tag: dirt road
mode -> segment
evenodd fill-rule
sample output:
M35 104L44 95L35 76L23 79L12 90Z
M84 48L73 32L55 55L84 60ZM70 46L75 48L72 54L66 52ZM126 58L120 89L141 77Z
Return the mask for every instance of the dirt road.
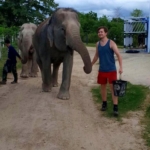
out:
M97 110L97 106L93 103L92 95L90 91L92 86L96 84L97 70L97 65L93 66L93 71L90 75L86 75L83 71L83 63L80 56L75 52L74 61L74 67L73 67L70 91L71 96L70 100L60 100L56 98L59 88L60 87L53 88L51 93L45 93L41 92L41 74L36 78L31 78L24 80L19 78L19 83L15 85L11 85L10 83L13 79L10 74L7 85L0 86L0 150L149 150L145 146L144 140L142 140L141 135L142 128L139 120L143 113L132 113L129 118L124 118L122 122L119 122L114 119L110 119L103 117L102 113ZM134 64L137 56L129 57L124 53L124 70L127 72L123 74L123 78L131 80L133 78L128 74L134 73L138 74L132 69L128 69L128 67ZM94 49L88 48L92 59L94 54ZM59 75L59 85L61 82L61 77L62 71L60 68ZM136 83L138 78L132 81ZM146 59L149 56L145 56ZM141 57L137 58L141 60ZM144 83L144 80L140 81Z

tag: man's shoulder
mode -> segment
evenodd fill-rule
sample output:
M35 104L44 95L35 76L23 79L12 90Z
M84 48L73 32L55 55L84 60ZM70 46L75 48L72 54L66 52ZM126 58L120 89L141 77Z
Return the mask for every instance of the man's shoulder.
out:
M7 48L9 48L9 50L15 50L15 48L11 45Z
M14 48L11 44L8 48L10 49Z
M116 44L112 39L108 39L110 40L110 44Z
M116 44L113 40L110 39L110 48L113 48Z
M100 41L97 41L96 44L97 47Z

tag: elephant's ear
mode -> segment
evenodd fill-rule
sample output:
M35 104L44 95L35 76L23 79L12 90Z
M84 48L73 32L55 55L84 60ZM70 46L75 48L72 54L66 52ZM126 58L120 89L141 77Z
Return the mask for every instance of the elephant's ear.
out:
M24 28L24 26L21 26L20 29L21 32Z
M23 36L24 35L20 32L18 36L18 40L19 40L21 44L22 42Z
M48 24L47 25L47 37L50 43L51 48L53 45L54 40L54 36L53 27L54 27L53 23L52 19L53 21L53 17L51 17Z
M33 24L32 25L32 30L35 32L37 28L37 26Z

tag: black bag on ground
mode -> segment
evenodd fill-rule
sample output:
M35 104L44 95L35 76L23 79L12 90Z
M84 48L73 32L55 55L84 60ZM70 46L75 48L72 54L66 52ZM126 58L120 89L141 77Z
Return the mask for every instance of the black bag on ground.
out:
M114 95L120 97L121 97L125 96L127 85L127 81L121 80L121 76L120 74L120 79L118 80L113 81L113 85Z

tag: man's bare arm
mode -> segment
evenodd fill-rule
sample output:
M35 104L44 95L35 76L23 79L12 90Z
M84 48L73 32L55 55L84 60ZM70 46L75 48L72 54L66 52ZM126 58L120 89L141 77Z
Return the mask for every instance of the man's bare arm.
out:
M92 67L98 59L98 41L96 44L96 51L94 57L92 61Z
M116 55L118 59L119 65L120 66L119 71L120 75L123 71L122 64L122 58L119 51L117 46L115 42L111 40L110 46Z

